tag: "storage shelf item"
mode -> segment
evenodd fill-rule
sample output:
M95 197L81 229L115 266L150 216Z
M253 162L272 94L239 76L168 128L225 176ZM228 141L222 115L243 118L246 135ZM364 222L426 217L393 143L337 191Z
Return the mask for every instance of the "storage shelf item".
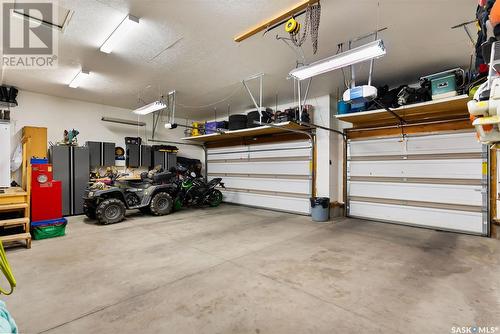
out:
M458 96L420 103L408 105L397 108L390 109L409 124L413 123L461 119L465 118L469 118L467 103L470 99L466 94ZM388 111L384 109L373 110L336 115L336 119L353 124L353 128L361 128L400 125L400 120Z
M21 188L8 188L2 193L0 193L0 214L4 217L9 217L4 219L0 218L0 226L7 230L17 228L23 229L21 233L17 233L0 236L0 240L5 243L9 242L24 241L27 248L31 248L30 222L29 215L30 208L29 205L29 194ZM19 218L13 218L5 214L16 214L20 216Z
M303 126L293 122L285 122L281 123L276 123L271 126L267 125L259 126L259 127L236 130L198 136L186 137L181 139L195 142L204 143L222 141L230 139L234 139L241 138L276 134L285 133L289 133L290 130L301 130L303 131L311 129L309 127Z

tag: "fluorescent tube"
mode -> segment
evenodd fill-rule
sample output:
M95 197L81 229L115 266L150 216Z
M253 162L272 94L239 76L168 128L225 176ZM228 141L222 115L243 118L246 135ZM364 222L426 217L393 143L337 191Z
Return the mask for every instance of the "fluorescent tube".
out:
M100 51L108 54L112 52L116 45L122 41L139 22L139 18L132 15L127 15L124 19L105 41L100 48Z
M120 124L138 126L146 126L146 123L144 122L135 121L123 119L116 118L106 117L103 116L101 119L102 121L107 122Z
M386 54L386 50L382 40L378 40L347 51L324 59L313 63L309 65L297 68L291 71L289 74L299 80L303 80L331 71L373 59L380 58Z
M163 109L167 107L167 105L162 101L155 101L155 102L139 108L133 111L133 113L140 115L146 115L157 111Z
M78 88L85 79L89 77L90 73L91 72L82 69L72 80L69 84L69 87L74 88Z

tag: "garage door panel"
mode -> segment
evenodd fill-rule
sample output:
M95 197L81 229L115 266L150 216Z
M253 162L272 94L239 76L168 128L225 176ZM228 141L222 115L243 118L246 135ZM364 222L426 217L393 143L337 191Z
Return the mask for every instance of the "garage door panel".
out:
M311 180L283 179L255 178L235 177L224 177L223 182L227 188L244 189L254 190L269 191L288 193L307 195L310 193L311 185Z
M475 139L475 133L461 133L457 134L451 134L430 136L410 137L407 142L406 148L408 154L439 154L468 153L478 153L482 152L482 145Z
M451 134L427 136L407 136L404 141L399 137L392 138L351 141L349 149L349 156L353 157L374 156L406 155L429 154L443 154L466 153L478 153L482 152L482 146L475 138L475 133L461 133L457 134Z
M249 159L262 158L275 158L277 159L287 157L285 158L294 157L305 157L310 160L311 154L311 148L305 148L303 149L280 150L275 150L255 151L249 152Z
M404 152L404 148L399 138L390 138L386 139L379 139L358 141L354 141L350 142L349 149L349 156L354 157L370 156L389 155L402 155Z
M310 205L308 199L287 197L271 196L258 194L239 192L223 191L224 201L226 202L251 206L270 209L304 214L309 216L310 212Z
M210 163L210 161L223 160L235 160L248 159L250 153L246 152L238 152L236 153L227 153L209 154L207 155L207 159Z
M426 227L468 232L468 233L483 234L482 214L473 212L448 210L426 208L399 206L384 204L351 201L349 205L350 216L361 218L374 219L385 221L399 222L413 225L417 225Z
M311 153L311 148L306 148L302 149L278 150L274 149L272 150L250 151L232 153L228 152L222 153L211 153L207 155L207 161L228 160L237 160L260 159L264 158L268 159L271 158L275 159L284 158L301 157L305 159L310 159Z
M226 202L297 213L310 215L310 205L308 199L311 195L312 172L311 167L311 142L307 140L300 140L276 143L244 145L217 149L208 149L207 170L209 177L221 177L227 188L224 192L224 201Z
M297 175L310 175L310 165L308 161L287 161L286 163L280 162L243 162L221 163L208 163L208 173L217 173L256 174Z
M447 178L470 179L482 179L482 159L444 159L442 160L405 160L383 161L351 161L347 164L349 165L350 176L363 176L386 177L405 177L428 178Z
M286 142L281 143L265 144L252 144L248 146L248 150L251 151L257 151L265 149L268 150L286 150L302 148L311 148L311 145L309 141L288 141Z
M238 146L234 146L234 147L214 148L210 148L208 151L209 155L212 154L231 153L242 152L248 152L248 147Z
M431 184L386 183L382 182L368 182L350 181L350 196L390 199L397 199L411 201L417 201L437 203L458 204L476 206L482 206L482 185L453 185Z
M488 194L483 167L487 161L481 144L476 141L474 133L455 133L408 136L403 142L400 136L382 139L368 139L349 141L347 169L348 185L348 199L347 207L349 216L465 232L483 234L487 234L487 204Z

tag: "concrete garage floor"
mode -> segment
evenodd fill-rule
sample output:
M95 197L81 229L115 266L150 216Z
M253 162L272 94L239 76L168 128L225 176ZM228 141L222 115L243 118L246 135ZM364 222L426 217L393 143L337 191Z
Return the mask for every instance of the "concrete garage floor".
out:
M329 224L311 223L310 218L236 206L224 205L216 209L190 210L163 217L132 215L123 223L107 226L97 226L82 217L71 217L66 237L35 242L31 251L19 248L7 252L19 286L12 296L3 297L23 333L274 333L450 333L453 326L500 326L500 242L484 238L348 219Z

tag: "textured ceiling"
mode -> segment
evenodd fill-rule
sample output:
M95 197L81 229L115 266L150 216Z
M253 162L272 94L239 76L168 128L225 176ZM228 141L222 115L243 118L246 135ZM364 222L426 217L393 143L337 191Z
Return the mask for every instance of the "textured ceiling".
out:
M276 34L284 35L281 28L273 30L264 36L259 34L241 43L233 42L233 36L300 1L297 0L158 0L154 1L96 0L60 0L59 5L75 12L65 32L59 34L59 67L55 70L4 70L2 77L3 83L35 92L128 108L136 108L139 104L138 96L149 103L161 94L173 89L177 91L178 115L187 118L203 118L212 114L213 107L195 108L186 107L208 105L232 95L230 99L216 105L220 113L230 104L233 111L251 107L251 100L241 87L241 79L259 73L265 73L264 86L266 104L273 106L277 95L280 104L294 99L293 82L285 78L296 63L295 54L283 43L275 39ZM318 55L312 56L310 40L303 47L309 62L334 54L339 43L385 26L390 28L381 34L388 51L388 55L375 63L374 84L416 82L420 76L458 66L468 67L472 50L463 30L451 30L449 27L474 18L476 0L381 0L379 9L375 0L323 0ZM99 47L128 12L141 18L140 25L110 55L99 52ZM336 95L338 88L342 89L342 73L338 71L314 78L310 93L312 97L330 93ZM91 76L79 89L72 89L67 86L82 65L92 72ZM368 65L362 65L359 72L366 73Z

